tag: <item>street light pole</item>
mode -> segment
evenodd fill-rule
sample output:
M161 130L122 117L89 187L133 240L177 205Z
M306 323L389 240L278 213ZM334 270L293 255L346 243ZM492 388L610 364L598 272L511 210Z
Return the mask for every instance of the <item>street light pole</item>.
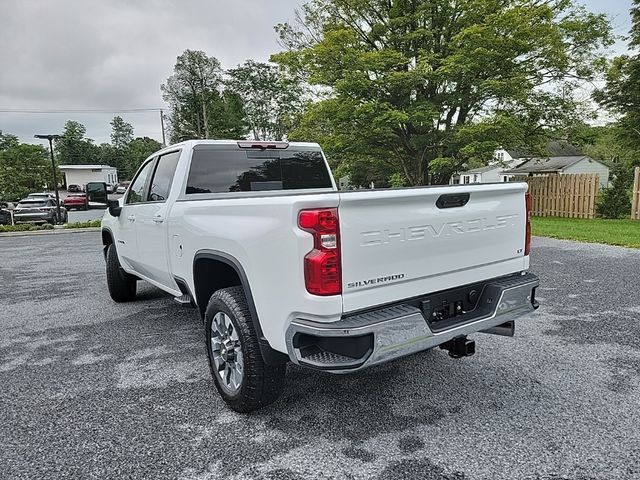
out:
M61 214L58 187L57 177L54 157L53 146L53 140L60 139L61 135L54 135L34 135L35 138L43 139L47 139L49 141L50 149L50 153L52 165L52 171L54 186L57 213L56 218L56 223L61 223L62 219Z

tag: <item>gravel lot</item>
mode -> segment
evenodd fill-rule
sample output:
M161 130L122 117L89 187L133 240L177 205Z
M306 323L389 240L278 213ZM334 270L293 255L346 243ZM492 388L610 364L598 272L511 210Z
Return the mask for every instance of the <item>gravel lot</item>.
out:
M74 478L287 479L318 478L353 479L583 479L640 479L640 251L535 238L532 269L542 278L538 296L542 306L530 319L519 321L514 339L477 334L477 355L455 361L438 349L352 375L338 376L289 367L285 396L273 406L245 417L228 410L216 394L207 366L201 322L194 310L183 309L158 290L143 284L139 302L118 306L109 299L104 278L99 233L0 238L0 478Z

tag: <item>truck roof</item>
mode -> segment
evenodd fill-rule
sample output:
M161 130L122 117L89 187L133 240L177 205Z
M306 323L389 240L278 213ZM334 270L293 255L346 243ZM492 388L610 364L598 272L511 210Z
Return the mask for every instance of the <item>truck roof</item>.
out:
M199 139L195 140L189 140L174 144L165 148L170 148L178 146L191 146L203 144L222 145L237 145L238 142L250 142L253 140L241 139L236 140L228 139L213 140L209 139ZM310 147L316 147L320 148L319 144L314 142L288 142L289 146ZM255 140L255 142L262 142L261 140Z

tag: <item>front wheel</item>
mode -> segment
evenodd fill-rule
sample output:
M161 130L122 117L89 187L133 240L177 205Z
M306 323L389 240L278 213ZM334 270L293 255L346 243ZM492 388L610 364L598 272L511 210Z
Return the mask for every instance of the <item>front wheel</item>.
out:
M216 291L210 298L205 314L206 342L211 373L218 391L222 398L233 410L244 413L253 411L273 403L282 393L287 365L267 365L262 358L250 311L242 287L231 287Z
M113 300L117 302L125 302L133 300L136 296L137 282L136 278L123 270L118 259L115 244L108 245L106 257L106 269L107 283L110 295Z

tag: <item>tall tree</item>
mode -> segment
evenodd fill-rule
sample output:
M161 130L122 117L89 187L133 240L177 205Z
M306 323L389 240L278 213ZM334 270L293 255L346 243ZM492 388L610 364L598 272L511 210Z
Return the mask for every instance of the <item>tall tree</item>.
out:
M382 174L402 173L409 185L446 182L452 172L463 164L491 157L490 152L500 144L516 147L538 147L545 144L544 134L576 120L578 104L572 94L578 82L595 78L602 60L599 48L611 43L610 26L605 16L589 13L571 0L463 0L310 0L298 14L300 24L283 24L276 27L285 51L273 56L273 60L328 91L327 98L312 106L304 117L297 135L321 141L330 147L329 153L350 165L348 169L359 172L378 171Z
M62 138L56 141L55 148L58 164L90 164L97 163L98 155L98 148L93 144L93 140L85 138L86 130L86 126L76 121L70 120L65 123L63 131Z
M126 122L119 116L115 116L110 123L112 130L110 137L112 146L117 149L125 149L129 143L133 140L134 131L132 125Z
M0 199L7 201L18 201L32 192L42 190L46 185L51 184L51 165L48 159L48 152L41 145L23 144L18 143L16 137L12 136L11 141L0 148ZM4 140L7 136L0 136L0 140Z
M207 56L206 52L187 50L177 58L173 74L161 88L163 97L170 107L169 123L172 142L193 138L213 138L227 135L238 130L244 129L241 115L237 115L231 112L234 107L238 108L234 99L222 94L222 71L219 61L214 57ZM229 110L231 114L222 118L216 116L216 112Z
M595 92L594 97L602 105L620 116L620 122L619 139L623 140L640 149L640 23L640 0L634 0L631 11L632 25L629 38L629 47L634 54L620 56L613 59L606 76L606 84L604 88Z
M241 97L253 139L265 140L272 139L281 140L286 133L293 127L304 106L305 92L301 82L277 66L248 59L243 65L229 71L229 78L227 84L231 90Z

